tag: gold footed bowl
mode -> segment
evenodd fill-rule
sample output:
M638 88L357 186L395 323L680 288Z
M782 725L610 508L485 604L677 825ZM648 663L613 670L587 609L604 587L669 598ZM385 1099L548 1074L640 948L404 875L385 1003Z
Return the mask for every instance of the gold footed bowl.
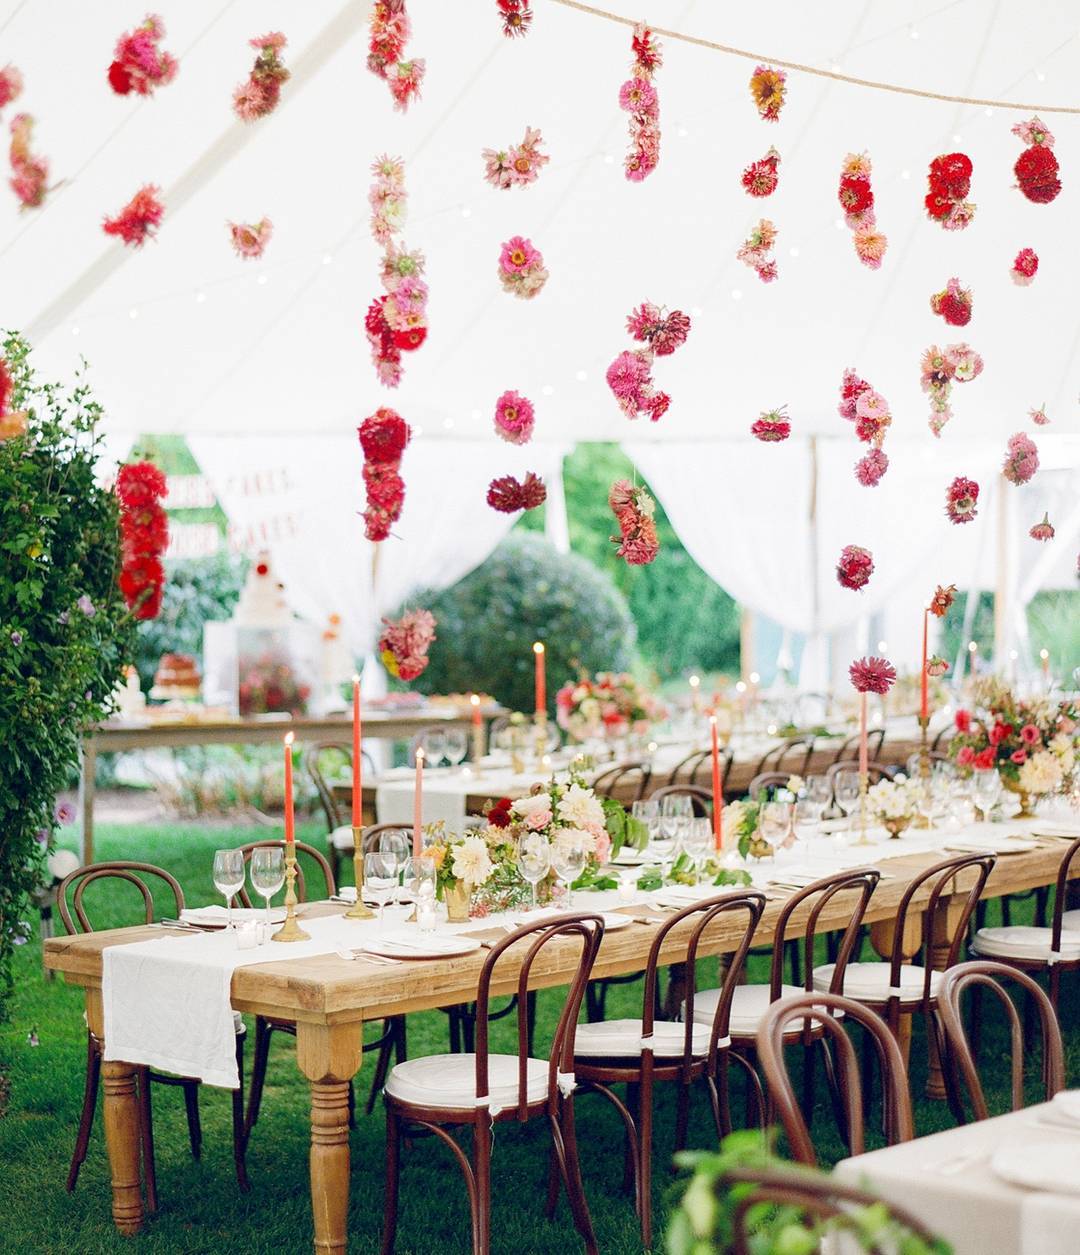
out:
M911 822L911 817L899 817L895 818L885 818L881 820L882 825L889 833L891 839L897 839L909 826Z
M1020 787L1019 782L1001 774L1000 779L1004 788L1018 797L1020 809L1014 818L1023 819L1029 819L1035 817L1034 805L1032 795Z

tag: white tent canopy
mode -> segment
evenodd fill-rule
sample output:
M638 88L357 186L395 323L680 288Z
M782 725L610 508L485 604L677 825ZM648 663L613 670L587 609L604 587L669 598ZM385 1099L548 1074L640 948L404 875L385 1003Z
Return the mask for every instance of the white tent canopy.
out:
M1072 579L1076 529L1080 306L1074 299L1080 124L1075 116L1043 115L1055 134L1065 191L1052 205L1031 205L1011 184L1021 143L1009 130L1029 113L913 98L793 72L780 123L760 121L746 86L754 63L666 38L658 79L662 134L660 167L640 186L621 174L628 130L616 96L630 66L629 28L543 0L525 40L503 39L493 0L464 5L411 0L411 54L428 60L423 97L402 117L366 66L366 5L274 0L177 5L163 14L181 72L151 100L114 97L104 79L115 38L142 16L124 3L0 4L0 58L21 68L27 85L17 105L37 118L34 142L57 182L43 208L19 213L10 195L0 205L4 324L27 329L44 370L67 374L77 353L88 357L116 445L139 431L183 432L233 513L244 474L281 464L294 476L292 557L282 567L309 609L369 609L371 560L356 513L362 502L356 423L389 402L422 431L406 458L407 512L381 566L394 574L375 606L383 610L416 583L456 576L483 557L507 527L481 500L491 475L528 468L554 475L560 449L581 440L624 440L698 561L745 603L802 632L830 632L902 598L917 607L934 581L993 586L1003 549L995 533L994 471L1030 408L1045 403L1054 425L1034 430L1047 471L1015 495L1007 525L1014 550L1053 498L1060 532L1051 560L1013 558L1012 571L1058 586ZM789 0L762 8L667 0L648 16L659 25L780 58L946 94L1073 105L1080 57L1075 15L1062 3L911 0L902 6L836 0L827 12ZM379 250L368 234L369 161L382 151L404 155L410 212L403 238L428 257L430 333L394 394L377 385L361 324L377 284ZM626 345L625 314L644 298L688 311L694 324L687 345L655 367L674 404L659 424L626 421L603 382L606 365ZM850 474L860 447L835 409L842 372L850 364L888 398L895 419L886 446L894 464L878 489L860 488ZM918 363L926 345L967 339L987 361L982 377L954 391L955 417L938 441L928 431ZM835 195L844 154L869 152L879 224L890 244L880 272L859 265ZM292 77L273 116L247 126L232 117L229 94L252 64L248 38L281 28ZM976 219L966 231L944 232L922 210L928 161L955 148L971 155ZM519 141L527 124L541 129L551 162L531 188L501 192L484 183L480 150ZM158 240L136 252L101 234L100 222L148 181L162 186L167 213ZM501 291L494 275L500 242L519 232L539 246L552 276L540 297L521 303ZM491 434L493 401L507 387L526 393L538 407L534 447L511 451ZM779 281L765 286L734 255L759 216L779 226ZM830 573L843 543L872 547L879 571L863 599L838 588ZM962 472L985 485L979 520L953 529L941 513L945 484ZM955 274L975 292L971 326L951 330L929 311L929 296ZM264 260L244 263L231 253L224 224L268 215L276 228ZM738 175L772 143L781 151L780 188L766 201L745 196ZM758 412L786 401L796 433L787 446L758 446L746 434ZM1011 284L1011 259L1025 245L1037 249L1042 267L1030 288ZM637 5L610 0L611 10L638 18Z

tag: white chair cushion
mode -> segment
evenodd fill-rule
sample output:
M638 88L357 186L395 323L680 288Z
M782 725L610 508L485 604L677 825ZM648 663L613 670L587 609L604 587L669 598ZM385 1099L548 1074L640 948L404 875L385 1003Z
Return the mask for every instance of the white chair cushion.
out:
M766 984L737 985L733 996L730 1012L729 1031L732 1036L751 1036L755 1034L761 1019L770 1004L770 986ZM694 1018L697 1023L707 1025L711 1028L721 990L715 989L695 993ZM780 998L802 994L806 991L799 986L781 985ZM789 1032L796 1033L801 1030L792 1028Z
M476 1107L476 1054L444 1054L417 1058L400 1063L391 1070L385 1088L389 1095L402 1101L428 1107L470 1109ZM489 1106L493 1114L516 1105L518 1098L518 1056L490 1054L488 1058ZM543 1101L547 1094L549 1065L547 1061L530 1058L527 1062L527 1102Z
M1080 931L1080 910L1070 910L1064 912L1062 918L1063 930L1074 931Z
M884 1003L890 997L890 965L886 962L848 963L845 973L842 994L860 1002ZM913 1003L921 1000L924 986L924 968L916 965L903 965L900 970L900 1003ZM814 968L813 981L815 990L825 992L829 990L835 965L830 964ZM936 997L943 973L931 972L930 991L932 997Z
M974 954L988 957L1021 958L1047 962L1050 957L1051 929L1031 926L1016 925L1007 927L998 927L979 929L970 947ZM1080 959L1080 935L1062 932L1060 957L1067 960Z
M351 826L343 825L333 829L329 835L328 840L333 848L341 852L352 853L354 849L353 831Z
M623 1019L579 1025L576 1032L575 1057L586 1058L637 1057L643 1052L641 1019ZM667 1058L683 1056L686 1025L680 1022L654 1021L652 1048L655 1056ZM711 1020L708 1026L696 1022L692 1031L692 1051L697 1056L704 1056L708 1049Z

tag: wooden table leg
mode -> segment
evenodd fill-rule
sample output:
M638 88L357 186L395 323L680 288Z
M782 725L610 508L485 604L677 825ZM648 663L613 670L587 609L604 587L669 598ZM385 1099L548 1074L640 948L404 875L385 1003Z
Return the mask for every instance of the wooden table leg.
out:
M347 1223L350 1164L348 1106L348 1083L361 1065L362 1023L357 1021L333 1025L312 1024L301 1021L297 1025L297 1058L300 1069L310 1082L312 1134L310 1156L310 1174L315 1252L344 1252L347 1248Z
M82 743L82 768L80 777L79 802L82 830L80 836L81 861L84 865L94 861L94 817L96 758L96 747L92 736L87 736Z
M105 1061L102 1066L104 1130L111 1174L113 1219L119 1232L125 1235L134 1235L140 1232L144 1217L141 1186L139 1124L134 1065L120 1061ZM86 1009L89 1028L99 1040L104 1041L101 990L88 988L86 992Z

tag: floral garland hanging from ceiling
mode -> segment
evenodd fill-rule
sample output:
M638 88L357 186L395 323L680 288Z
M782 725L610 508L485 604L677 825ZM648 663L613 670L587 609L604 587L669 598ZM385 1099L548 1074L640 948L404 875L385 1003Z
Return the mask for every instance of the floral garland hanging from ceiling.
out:
M20 71L10 63L0 69L0 109L13 102L21 94L23 87L23 77Z
M622 84L619 94L619 106L629 114L630 147L624 162L625 179L634 182L642 181L655 170L659 160L660 139L658 94L652 81L654 73L662 64L661 47L650 28L645 23L638 23L634 28L632 39L633 60L631 66L632 77Z
M527 126L524 137L519 145L511 145L502 150L484 149L481 154L485 164L485 180L498 189L507 190L513 187L523 187L535 182L542 167L550 162L550 157L540 151L542 136L540 131Z
M854 471L857 481L864 486L876 486L888 470L889 460L882 446L892 420L888 401L865 380L859 377L853 369L847 368L844 374L841 389L841 399L838 411L841 417L855 424L855 434L859 440L870 445L871 449L855 463Z
M378 642L378 647L381 661L391 675L407 682L417 678L426 668L429 662L428 653L431 643L436 639L435 630L437 623L435 616L427 609L407 611L399 620L381 619L384 627Z
M35 208L42 206L46 195L49 166L47 159L35 155L29 150L34 121L30 114L20 113L11 120L10 128L12 137L9 152L12 175L10 185L20 203L20 209Z
M627 329L635 340L647 347L621 352L607 369L606 380L624 414L631 420L646 412L652 421L656 421L668 410L671 400L669 395L655 388L651 373L654 357L670 355L686 341L691 325L689 317L678 309L668 312L650 302L644 302L627 317Z
M141 247L146 240L155 236L163 218L165 209L160 197L160 189L153 185L143 185L118 214L111 218L106 218L103 223L103 230L106 234L119 236L125 245Z
M928 191L924 201L928 216L947 230L964 230L973 219L976 207L974 203L966 200L970 190L973 166L969 157L960 152L937 156L930 164L928 175Z
M500 16L503 34L509 38L523 36L527 33L533 18L533 14L530 4L530 0L496 0L496 5Z
M1013 282L1019 286L1027 286L1031 284L1039 267L1039 258L1033 249L1026 247L1019 251L1013 263L1010 274Z
M949 403L953 384L969 383L983 371L983 358L966 343L945 346L944 350L933 344L924 352L921 364L921 387L931 398L931 412L928 423L932 432L938 437L953 414Z
M838 191L838 197L845 214L845 223L853 231L853 246L861 263L872 269L880 268L887 246L887 237L877 229L873 193L870 180L872 166L867 154L848 153L843 162Z
M777 227L769 220L761 219L736 254L737 259L753 269L761 281L767 283L778 278L778 270L772 254L778 233Z
M178 61L174 56L158 47L158 42L166 35L162 18L150 13L140 26L122 35L117 42L114 58L108 69L107 75L110 86L116 94L125 95L134 92L139 95L152 96L157 87L166 85L174 79L178 70Z
M1028 145L1017 160L1014 166L1018 186L1024 196L1033 203L1044 204L1052 202L1062 190L1058 160L1053 150L1055 137L1037 116L1029 121L1012 126L1012 133Z
M610 538L619 546L615 555L622 558L630 565L647 565L656 559L660 548L654 520L655 502L645 487L632 485L628 480L622 479L615 482L610 489L608 501L620 528L620 536Z
M290 79L290 72L283 64L281 54L288 41L282 32L272 32L249 40L249 45L257 50L258 54L246 81L235 88L233 96L233 111L242 122L251 122L270 114L278 105L282 86Z
M384 541L389 535L391 526L400 518L404 503L405 485L400 473L400 462L412 435L409 425L390 407L380 407L374 414L366 418L357 431L364 456L363 476L367 498L367 507L364 513L366 538L374 542Z
M507 475L493 479L488 488L486 499L488 504L498 512L513 513L535 509L546 501L546 488L541 477L530 470L520 482L513 476Z
M970 289L963 288L958 278L952 277L948 281L945 289L932 295L929 301L932 311L943 318L949 326L966 326L970 321L973 310L973 297Z
M774 147L770 147L765 156L746 167L742 174L741 183L746 193L755 198L763 198L772 194L778 185L780 154Z
M762 120L774 122L779 120L780 113L786 99L786 72L760 63L752 74L749 85L756 106Z
M119 502L120 527L122 547L122 567L118 582L126 603L137 620L150 620L160 612L165 581L163 558L168 545L168 518L160 502L167 494L166 477L160 469L147 461L120 466L114 489Z
M406 11L405 0L376 0L371 13L368 67L373 74L387 82L396 109L405 112L412 100L418 98L425 71L425 61L421 59L404 60L405 47L411 35L411 24Z

